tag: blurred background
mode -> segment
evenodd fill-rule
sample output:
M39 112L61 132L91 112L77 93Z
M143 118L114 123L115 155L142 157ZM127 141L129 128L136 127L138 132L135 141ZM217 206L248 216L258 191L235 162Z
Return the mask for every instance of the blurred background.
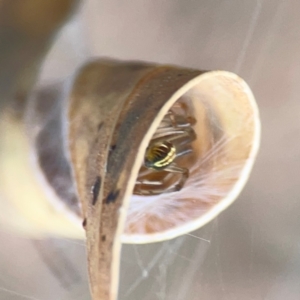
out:
M212 222L193 233L168 242L146 245L124 245L122 249L119 300L200 300L248 300L252 299L279 300L300 300L300 16L300 2L296 0L166 0L162 1L144 0L86 0L60 32L52 45L40 74L41 81L46 83L67 77L86 60L100 56L167 63L208 70L220 69L236 72L247 81L253 91L260 109L262 124L262 135L261 148L249 182L235 203ZM61 239L33 240L15 235L3 228L0 231L0 299L7 300L31 299L36 300L90 300L84 241ZM7 79L11 74L0 65L0 79Z

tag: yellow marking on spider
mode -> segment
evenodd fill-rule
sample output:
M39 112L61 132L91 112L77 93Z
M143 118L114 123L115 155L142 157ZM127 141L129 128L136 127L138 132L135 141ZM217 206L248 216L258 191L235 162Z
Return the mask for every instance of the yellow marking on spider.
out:
M161 170L170 165L175 160L176 156L176 149L174 145L170 142L166 141L162 141L154 144L149 147L146 152L145 159L145 166L152 169Z

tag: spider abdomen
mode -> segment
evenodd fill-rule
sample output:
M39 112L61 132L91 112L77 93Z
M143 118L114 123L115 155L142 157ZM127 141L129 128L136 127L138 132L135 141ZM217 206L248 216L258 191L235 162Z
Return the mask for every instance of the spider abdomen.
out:
M171 142L167 141L164 141L156 143L148 148L145 157L145 165L146 167L154 169L159 170L163 169L168 166L173 162L176 157L176 149L174 145Z

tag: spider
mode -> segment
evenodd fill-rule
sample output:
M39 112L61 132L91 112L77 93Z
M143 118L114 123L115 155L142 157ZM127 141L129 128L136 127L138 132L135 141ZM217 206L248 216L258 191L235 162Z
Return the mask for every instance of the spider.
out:
M191 144L196 138L196 134L192 127L196 122L195 118L189 115L187 103L179 102L174 105L165 116L150 142L145 154L143 166L140 170L138 178L136 182L134 193L140 195L157 195L157 194L173 192L181 190L189 176L189 169L177 165L175 161L176 158L187 155L192 152ZM180 179L174 182L174 173L180 174Z

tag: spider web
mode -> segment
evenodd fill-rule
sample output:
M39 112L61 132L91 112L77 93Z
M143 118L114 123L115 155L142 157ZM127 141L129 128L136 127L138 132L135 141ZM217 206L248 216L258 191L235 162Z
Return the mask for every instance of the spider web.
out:
M2 267L5 271L5 275L0 275L0 299L14 300L19 299L45 300L56 299L68 300L73 299L90 299L86 269L86 257L84 242L65 239L52 239L40 240L20 239L13 235L2 232L1 239L5 244L0 253ZM211 228L206 228L203 233L206 238L191 234L186 235L173 240L162 243L146 245L124 245L122 251L119 299L160 299L184 299L189 287L184 285L177 298L172 296L178 294L176 287L176 282L181 276L175 281L171 280L174 272L180 274L188 272L190 285L199 272L198 266L202 263L206 253L210 246ZM4 263L11 261L10 252L16 252L16 248L20 248L18 257L14 261L13 265ZM185 248L186 242L190 245L189 249Z

